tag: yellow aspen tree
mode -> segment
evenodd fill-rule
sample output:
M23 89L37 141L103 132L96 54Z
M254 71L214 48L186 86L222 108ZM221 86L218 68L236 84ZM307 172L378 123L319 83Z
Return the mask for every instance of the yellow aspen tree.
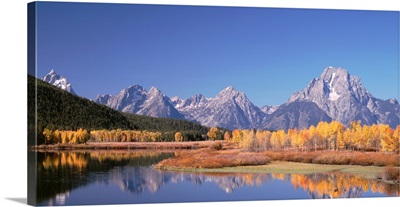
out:
M81 136L82 130L83 129L77 129L79 130L75 131L75 143L77 144L81 143L80 140L81 142L81 138L82 134Z
M280 150L284 145L286 134L284 131L285 130L279 130L277 131L272 133L271 140L271 144L273 147L274 148Z
M394 146L394 147L398 153L400 145L400 125L398 125L395 130L393 134L394 142L394 143L398 143L396 144L397 146L398 147Z
M317 132L319 136L320 140L319 142L322 143L322 147L323 149L327 149L329 145L328 144L329 128L329 124L326 122L319 122L316 128Z
M69 134L69 141L70 139L69 143L74 144L78 143L77 142L76 135L75 131L69 131L68 136Z
M299 132L298 136L296 136L293 140L292 138L292 143L294 143L294 146L303 151L304 151L304 147L306 144L309 138L309 131L306 129L304 129ZM294 140L296 141L293 141Z
M337 150L338 140L338 136L342 136L341 135L343 132L343 126L340 122L336 121L332 121L328 126L328 140L330 143L330 147L334 149L335 150Z
M372 134L371 131L371 126L364 125L362 128L362 137L361 144L362 148L366 149L370 149L371 147L371 139L372 141L371 134Z
M343 139L344 145L344 149L348 150L349 149L352 147L352 137L351 130L352 129L348 128L343 132Z
M85 136L85 131L81 128L79 129L74 133L76 133L75 138L76 136L76 143L79 144L83 143L85 142L85 138L86 134ZM87 134L87 131L86 132Z
M379 151L380 149L380 143L379 130L378 125L374 124L371 127L371 146L375 151Z
M284 130L278 130L278 135L281 147L284 147L287 140L287 135Z
M181 132L176 132L174 136L176 142L182 142L183 140L183 136Z
M295 129L289 129L287 134L287 138L285 143L286 147L290 146L295 147L293 144L293 139L295 144L296 143L298 142L297 137L298 139L298 132L297 128L293 128Z
M381 125L380 129L381 137L381 145L382 151L386 151L391 152L398 150L398 143L395 139L393 135L394 134L394 130L389 127L389 125L379 124Z
M66 131L62 131L61 134L61 143L65 144L69 142L68 133Z
M231 137L228 131L227 130L224 134L224 140L228 142L232 141L231 140Z
M316 150L317 152L318 140L319 140L318 136L319 136L315 126L313 125L311 125L308 130L310 139L309 139L311 143L309 144L313 146L315 152Z
M273 131L275 132L272 132L270 140L272 149L275 150L277 150L279 145L279 139L277 133L278 132Z
M257 130L256 133L256 139L258 147L259 148L263 150L266 150L268 148L269 142L268 144L269 131Z
M342 131L338 133L337 138L337 148L338 150L342 150L345 149L344 133L344 131Z
M57 130L55 130L53 134L54 143L61 143L61 131Z
M252 129L251 131L248 130L243 130L243 137L242 142L239 143L239 146L245 150L248 151L254 151L255 149L255 135Z
M77 142L81 143L85 143L89 140L90 136L87 130L85 129L80 128L78 131L79 131L80 136L78 138L79 141Z
M53 144L53 131L47 128L45 128L43 132L43 133L45 140L45 144Z
M235 129L232 133L232 141L235 143L237 143L241 142L242 138L243 138L243 134L241 130Z
M362 129L360 123L360 121L354 121L350 123L350 127L351 133L352 142L353 146L354 146L359 150L361 148L362 138Z
M213 141L217 139L219 135L220 132L218 128L214 127L211 127L208 133L207 134L208 137Z

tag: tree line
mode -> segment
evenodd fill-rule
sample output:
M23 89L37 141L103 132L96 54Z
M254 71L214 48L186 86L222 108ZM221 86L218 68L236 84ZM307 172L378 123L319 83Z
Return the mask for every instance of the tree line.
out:
M224 139L230 142L237 143L244 149L249 151L262 150L283 150L294 149L299 151L324 150L341 150L364 151L373 151L398 152L400 144L400 125L393 129L388 125L384 124L362 125L356 121L351 122L350 126L346 127L338 121L329 122L320 122L315 126L300 130L296 129L289 129L288 131L280 130L275 131L257 130L233 130L231 134L225 131Z
M44 139L43 142L45 144L81 144L85 143L89 141L96 142L170 142L174 141L178 142L187 141L201 141L209 139L208 136L197 131L178 131L158 132L143 130L124 130L120 129L106 130L107 129L89 131L81 128L75 131L73 130L54 130L46 128L43 132Z
M32 76L28 75L28 145L34 145L38 144L58 142L62 143L63 141L57 133L61 132L69 134L71 138L65 138L63 142L70 143L83 143L82 138L74 139L73 131L77 131L81 129L89 133L94 130L132 130L158 132L162 132L165 139L169 139L174 137L174 132L179 131L186 134L187 140L193 140L200 139L198 133L206 134L209 128L194 122L183 120L151 117L120 112L103 105L98 104L90 100L69 93ZM45 134L51 134L50 132L58 131L55 136L58 137L56 140L50 139Z

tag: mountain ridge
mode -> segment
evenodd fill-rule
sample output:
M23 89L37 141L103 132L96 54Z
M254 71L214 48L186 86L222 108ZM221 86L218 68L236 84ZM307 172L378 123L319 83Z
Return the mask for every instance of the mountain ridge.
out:
M327 121L336 120L348 126L353 121L360 120L362 124L372 125L381 123L388 124L394 129L400 122L400 105L395 98L384 100L375 97L363 86L360 78L352 75L345 68L326 67L320 76L312 79L305 88L292 94L284 104L273 106L266 105L262 107L255 106L248 98L244 92L237 90L232 86L226 87L213 97L209 98L201 94L194 95L183 100L177 96L170 98L162 93L159 89L153 86L148 91L139 85L132 85L122 90L115 95L107 94L97 96L94 102L104 105L119 111L135 114L157 117L183 119L196 122L209 127L221 127L231 129L249 129L254 128L275 130L282 129L286 130L290 127L301 128L308 127L320 121ZM314 118L306 118L307 114L312 114Z

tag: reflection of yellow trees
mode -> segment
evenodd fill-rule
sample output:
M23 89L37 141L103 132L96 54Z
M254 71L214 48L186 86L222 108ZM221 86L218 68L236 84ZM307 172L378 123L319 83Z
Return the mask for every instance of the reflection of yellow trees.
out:
M254 185L254 181L253 177L254 178L253 174L247 174L243 176L243 180L245 184L245 185L249 186L253 186Z
M162 154L159 152L146 152L144 153L140 151L131 152L117 151L98 151L96 152L85 153L81 152L71 152L51 153L46 155L42 163L43 168L47 170L51 169L55 169L59 167L66 168L73 168L82 169L87 167L89 158L91 160L97 161L100 163L107 160L117 161L128 160L136 158L152 158L158 157Z
M55 169L59 167L59 166L65 168L65 167L81 169L87 166L87 159L83 153L71 153L61 152L63 153L59 153L55 156L54 154L48 155L47 154L42 164L44 169Z
M99 152L91 152L90 155L90 159L95 160L101 162L105 160L111 160L116 161L127 160L137 158L145 158L158 157L162 154L159 152L145 152L137 151L133 152L115 151L101 151Z
M332 198L338 198L342 196L347 192L351 191L351 188L356 187L361 188L363 192L367 192L370 188L373 193L378 192L384 194L400 196L398 186L396 191L396 185L392 185L382 182L378 182L375 180L370 180L362 178L358 176L352 176L347 174L341 173L332 173L328 175L319 175L320 177L316 178L311 175L295 174L291 174L291 181L292 185L296 188L300 187L307 191L314 192L319 196L328 195ZM273 176L274 179L280 179L275 177Z
M273 179L284 180L286 177L286 175L281 173L276 173L272 174L272 176Z
M325 150L350 150L375 151L398 152L400 144L400 125L394 130L387 125L383 124L374 124L370 126L365 125L361 126L360 122L353 121L348 128L336 120L331 122L320 122L315 126L299 130L295 129L290 129L286 132L282 130L272 132L263 130L233 130L232 137L227 136L226 140L234 143L238 143L240 147L247 151L262 150L271 150L294 149L304 151L308 151L320 149Z
M271 178L277 180L285 181L289 180L295 189L301 188L316 195L321 198L325 197L334 198L354 197L362 196L356 193L366 192L370 190L374 193L378 193L385 194L389 196L400 196L400 190L397 185L373 180L365 179L361 177L349 174L338 172L330 172L332 173L320 174L290 174L274 173L270 174L246 173L233 174L225 173L213 173L207 174L215 178L218 177L224 177L233 176L241 179L235 179L235 182L238 182L238 186L254 186L254 184L261 186L263 182L267 182Z

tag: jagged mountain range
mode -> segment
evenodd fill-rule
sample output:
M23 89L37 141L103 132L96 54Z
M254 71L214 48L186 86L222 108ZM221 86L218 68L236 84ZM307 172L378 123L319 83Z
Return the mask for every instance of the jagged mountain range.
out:
M295 128L306 128L319 122L336 120L346 125L355 120L360 120L362 124L371 125L381 123L389 124L393 129L400 123L400 105L396 99L383 100L376 98L366 90L358 77L350 75L346 69L341 68L327 67L319 78L313 78L306 88L295 93L284 104L277 106L264 106L260 108L254 105L243 92L236 90L231 86L224 89L211 99L199 94L183 100L177 96L170 98L164 95L161 91L154 87L147 91L139 85L133 85L114 95L109 94L98 95L94 101L120 111L149 116L184 119L198 122L206 126L217 126L232 129L248 129L252 128L273 130Z
M142 115L157 117L169 118L184 119L184 115L179 112L173 105L171 101L168 97L161 93L162 92L153 86L148 92L141 86L137 85L133 85L129 87L120 91L118 94L114 95L107 94L105 95L100 95L96 97L95 102L101 104L106 105L114 109L125 112Z

